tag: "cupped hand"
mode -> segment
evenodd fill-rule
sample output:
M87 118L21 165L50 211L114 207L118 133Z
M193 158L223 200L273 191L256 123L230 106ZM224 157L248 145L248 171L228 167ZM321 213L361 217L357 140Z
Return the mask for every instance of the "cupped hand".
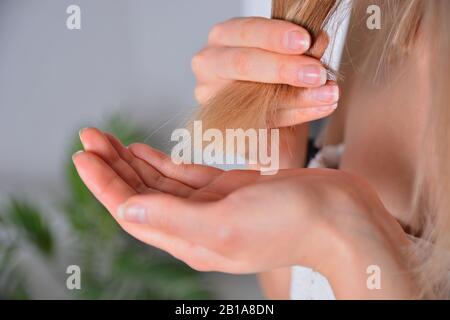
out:
M252 18L235 18L219 24L213 27L209 35L207 45L192 60L192 68L197 80L195 95L200 104L203 104L229 83L236 80L278 84L287 84L297 88L298 93L293 101L287 101L280 105L276 115L276 127L287 127L307 122L328 116L335 110L339 97L339 88L335 82L327 81L327 74L325 68L320 61L328 44L328 36L323 32L312 45L310 36L306 30L292 23L285 21L254 17Z
M272 186L281 191L282 183L275 180L271 183L256 171L235 171L227 172L214 168L198 165L176 165L164 154L143 144L134 144L126 148L115 137L90 128L81 131L80 135L85 151L74 154L73 160L81 178L94 195L108 210L122 227L126 231L141 241L164 250L198 270L213 270L234 273L255 272L287 263L286 259L278 261L272 256L281 250L275 243L284 243L287 251L293 250L297 244L281 239L287 239L298 231L294 227L298 216L293 203L289 205L288 194L295 195L284 186L283 198L265 204L261 199L276 199L269 185L280 183L280 187ZM277 212L283 204L288 205L283 208L276 225L273 222L273 212ZM233 193L241 189L238 196Z
M83 129L80 135L85 150L74 155L73 160L81 178L97 199L104 205L125 231L143 242L166 251L195 269L203 271L218 271L232 273L254 273L297 264L310 266L326 274L340 269L339 264L349 260L355 251L364 252L368 248L392 248L392 244L404 235L400 227L384 208L371 188L359 179L338 171L301 169L280 171L276 176L262 176L256 171L226 171L199 165L176 165L166 155L143 144L134 144L126 148L114 137L95 129ZM389 256L383 253L378 255L374 256Z

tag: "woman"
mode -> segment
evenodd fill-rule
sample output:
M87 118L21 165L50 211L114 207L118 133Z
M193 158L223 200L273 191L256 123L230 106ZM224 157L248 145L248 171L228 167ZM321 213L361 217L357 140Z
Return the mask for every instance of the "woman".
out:
M73 159L81 178L125 230L138 239L168 252L197 270L233 273L260 273L264 290L269 298L307 298L397 299L447 297L449 234L449 168L447 164L450 115L448 93L450 40L449 2L444 0L376 1L385 12L386 24L379 33L367 29L365 22L367 1L361 0L353 15L347 42L347 50L340 69L345 79L338 84L325 80L318 59L311 69L311 57L303 54L313 45L306 30L289 22L257 18L234 19L220 24L211 31L207 47L193 59L193 68L198 80L196 94L201 104L234 80L288 84L298 89L297 98L291 107L278 110L277 118L286 142L282 164L285 169L273 176L262 176L256 171L225 171L200 165L175 165L166 155L139 143L125 148L116 138L92 128L81 130L80 135L85 150L74 155ZM339 100L339 106L331 117L321 141L322 150L309 165L316 169L301 169L305 162L308 128L306 122L329 115ZM326 37L322 35L315 42L310 54L319 59L327 45ZM370 286L370 270L380 271L381 285ZM394 54L387 54L392 45Z

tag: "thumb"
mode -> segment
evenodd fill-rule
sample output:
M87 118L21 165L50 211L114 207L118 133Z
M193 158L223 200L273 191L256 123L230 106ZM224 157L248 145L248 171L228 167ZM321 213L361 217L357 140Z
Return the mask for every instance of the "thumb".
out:
M214 237L220 224L219 220L221 209L217 202L203 202L195 201L166 194L150 194L148 195L140 195L132 197L119 207L118 214L118 218L125 222L144 225L161 232L199 244L203 244Z

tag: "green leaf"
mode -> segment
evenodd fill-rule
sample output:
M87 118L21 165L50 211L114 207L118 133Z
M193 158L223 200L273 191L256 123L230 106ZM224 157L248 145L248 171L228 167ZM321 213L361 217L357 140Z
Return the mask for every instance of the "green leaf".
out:
M11 222L31 244L37 248L40 252L46 256L51 256L54 252L54 240L50 229L46 223L39 209L24 200L12 199L6 210L7 212L8 218Z
M115 280L131 284L139 289L135 294L135 299L141 299L150 297L161 299L189 299L210 298L211 294L204 287L199 273L191 269L182 263L169 256L163 255L150 254L149 250L143 250L139 251L133 250L128 250L117 254L116 259L113 263L114 268L113 271Z
M105 125L103 130L112 134L116 136L124 145L128 145L135 142L142 142L145 137L144 131L138 128L131 122L129 118L125 116L120 114L115 115L111 116Z
M0 300L5 299L24 300L29 298L27 287L24 275L20 267L17 267L16 259L17 245L15 242L8 241L0 242L0 279L2 279L0 286ZM3 209L1 214L3 219L2 221L6 223L6 213Z

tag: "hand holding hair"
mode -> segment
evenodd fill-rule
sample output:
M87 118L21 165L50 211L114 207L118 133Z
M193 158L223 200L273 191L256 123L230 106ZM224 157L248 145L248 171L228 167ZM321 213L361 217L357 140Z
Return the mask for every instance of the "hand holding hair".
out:
M306 0L293 1L273 0L272 20L261 18L238 18L216 25L210 33L207 47L194 57L192 66L198 80L196 95L202 106L195 119L202 120L205 128L262 128L287 127L327 116L333 112L337 105L339 90L335 83L327 80L327 70L320 60L329 42L323 29L339 0L314 1Z

